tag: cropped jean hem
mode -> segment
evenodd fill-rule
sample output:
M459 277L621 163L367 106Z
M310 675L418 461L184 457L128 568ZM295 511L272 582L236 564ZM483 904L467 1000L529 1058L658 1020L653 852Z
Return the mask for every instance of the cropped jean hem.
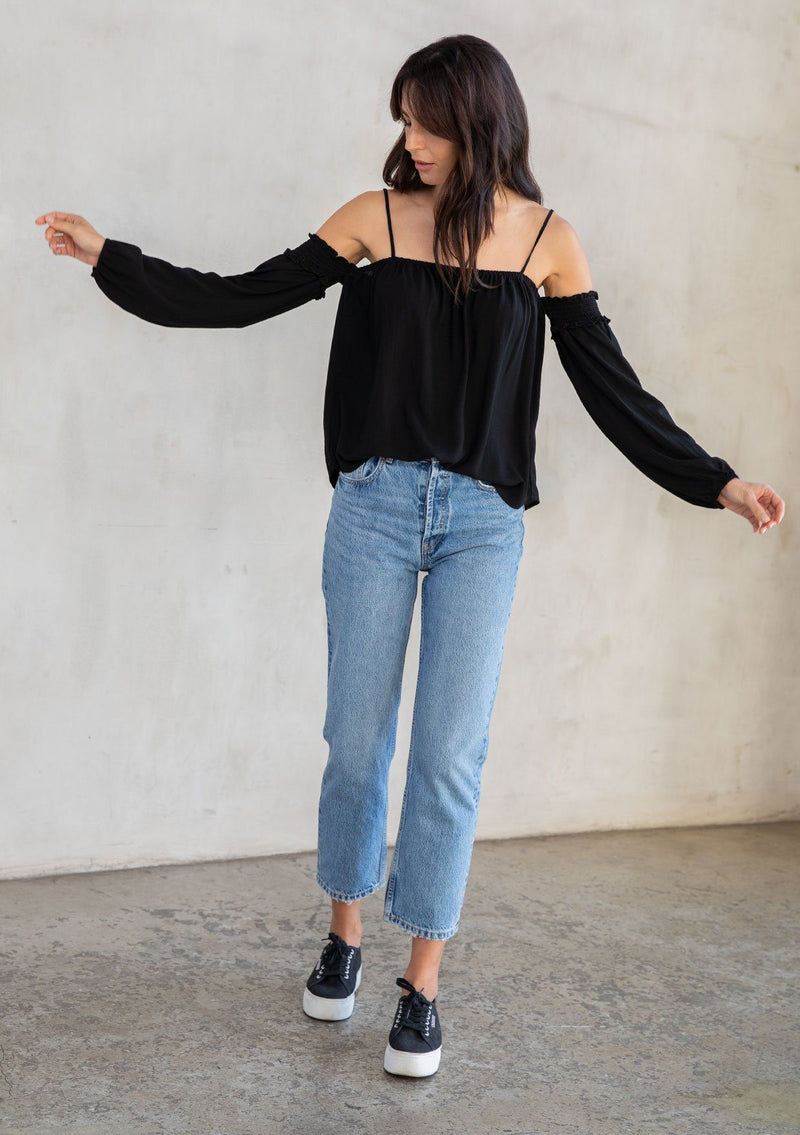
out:
M458 923L453 927L447 930L441 931L432 930L425 928L419 927L385 910L383 914L383 919L401 927L418 937L435 940L443 940L452 937L458 931Z
M316 880L320 887L332 898L338 901L349 903L359 900L377 891L383 887L384 883L380 882L373 886L354 893L350 893L338 891L331 888L322 881L318 874Z

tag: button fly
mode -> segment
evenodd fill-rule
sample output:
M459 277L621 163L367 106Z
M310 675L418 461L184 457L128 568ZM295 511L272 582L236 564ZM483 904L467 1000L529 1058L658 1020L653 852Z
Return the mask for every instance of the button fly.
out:
M430 570L431 564L430 559L446 530L449 513L449 498L450 478L449 471L442 468L437 458L432 458L427 463L427 477L423 477L421 488L421 505L424 505L420 554L420 570Z

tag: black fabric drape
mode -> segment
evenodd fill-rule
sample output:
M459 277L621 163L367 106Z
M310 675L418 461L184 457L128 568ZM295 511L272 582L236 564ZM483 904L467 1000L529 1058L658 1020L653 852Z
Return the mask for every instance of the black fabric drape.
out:
M677 425L661 401L643 388L632 366L623 355L619 342L610 327L610 319L599 311L597 292L593 290L566 297L541 297L561 363L585 408L604 434L642 473L668 491L694 505L712 508L725 507L716 499L725 484L738 475L723 458L709 455L686 431Z
M353 389L352 365L365 344L383 340L369 320L375 301L362 308L362 286L372 287L373 269L408 271L411 283L398 276L393 286L405 288L426 283L430 264L399 258L360 270L314 232L303 243L269 258L249 272L226 276L175 265L144 253L134 244L107 238L91 274L105 295L120 307L146 321L168 327L243 328L323 297L331 284L351 280L359 285L347 302L356 307L363 326L344 326L341 304L334 335L334 346L339 352L329 366L343 369L338 381ZM564 297L536 296L549 320L551 332L562 365L586 410L607 438L648 478L683 500L702 507L723 508L717 497L726 483L738 475L723 458L710 455L674 420L661 401L644 389L598 305L598 293L594 290ZM387 342L397 337L401 314L416 327L414 312L398 306L414 295L404 290L393 307L379 306ZM442 328L432 325L415 335L407 331L388 353L392 359L407 340L418 353L421 332L432 345ZM481 443L484 471L466 470L496 482L506 497L510 490L489 467L490 438ZM531 406L538 406L541 357L537 349L533 373L527 379ZM518 295L519 273L495 273L505 286L509 304ZM511 504L526 495L526 505L539 502L534 485L525 487L522 473ZM443 396L448 370L446 356L437 365L437 388ZM433 324L445 323L445 310L435 312L432 301L425 314ZM497 454L508 459L507 443L499 435L495 440ZM440 407L441 421L451 422L453 407ZM519 365L519 348L509 341L508 348ZM339 340L346 329L352 337L345 345ZM475 345L486 341L475 327ZM376 377L371 373L360 376L369 385ZM435 430L440 423L438 417L425 428ZM369 450L374 440L365 437L363 446ZM503 390L511 379L503 375Z
M310 233L309 239L298 246L275 255L248 272L226 276L189 267L178 267L162 259L143 254L139 246L107 237L91 275L107 297L123 309L151 323L169 327L242 328L275 316L312 300L322 299L329 285L341 281L354 266L317 235Z

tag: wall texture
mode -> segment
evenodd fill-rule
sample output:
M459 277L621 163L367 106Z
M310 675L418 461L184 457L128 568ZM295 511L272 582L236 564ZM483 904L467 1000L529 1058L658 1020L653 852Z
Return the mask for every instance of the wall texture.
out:
M793 677L800 605L795 521L798 192L798 7L770 0L756 8L707 0L674 3L507 3L493 15L480 3L294 4L64 1L29 12L3 5L3 271L0 514L2 587L0 869L5 877L314 849L321 770L327 640L320 583L322 542L331 493L323 461L321 425L327 350L339 293L247 330L165 329L144 323L108 303L83 265L50 255L35 217L53 208L81 212L102 232L181 265L237 273L304 239L348 198L381 184L380 168L397 131L386 106L391 79L408 52L442 35L468 31L493 41L512 65L530 109L534 167L548 203L575 226L588 255L601 305L641 380L708 451L725 456L744 479L769 481L787 500L787 519L763 538L730 512L691 507L647 480L601 435L578 402L548 336L537 452L542 503L526 514L525 545L485 766L478 838L571 831L781 819L800 815L797 702ZM417 611L409 645L397 753L391 776L390 844L399 818L419 644Z

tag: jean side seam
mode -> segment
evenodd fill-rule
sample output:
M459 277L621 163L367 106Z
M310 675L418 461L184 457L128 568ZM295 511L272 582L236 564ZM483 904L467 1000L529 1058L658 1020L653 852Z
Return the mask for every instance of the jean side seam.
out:
M503 661L504 643L503 645L499 663L497 668L493 691L486 721L482 745L482 752L475 768L475 782L473 800L473 806L478 806L481 794L481 788L482 772L488 753L490 738L491 723Z

